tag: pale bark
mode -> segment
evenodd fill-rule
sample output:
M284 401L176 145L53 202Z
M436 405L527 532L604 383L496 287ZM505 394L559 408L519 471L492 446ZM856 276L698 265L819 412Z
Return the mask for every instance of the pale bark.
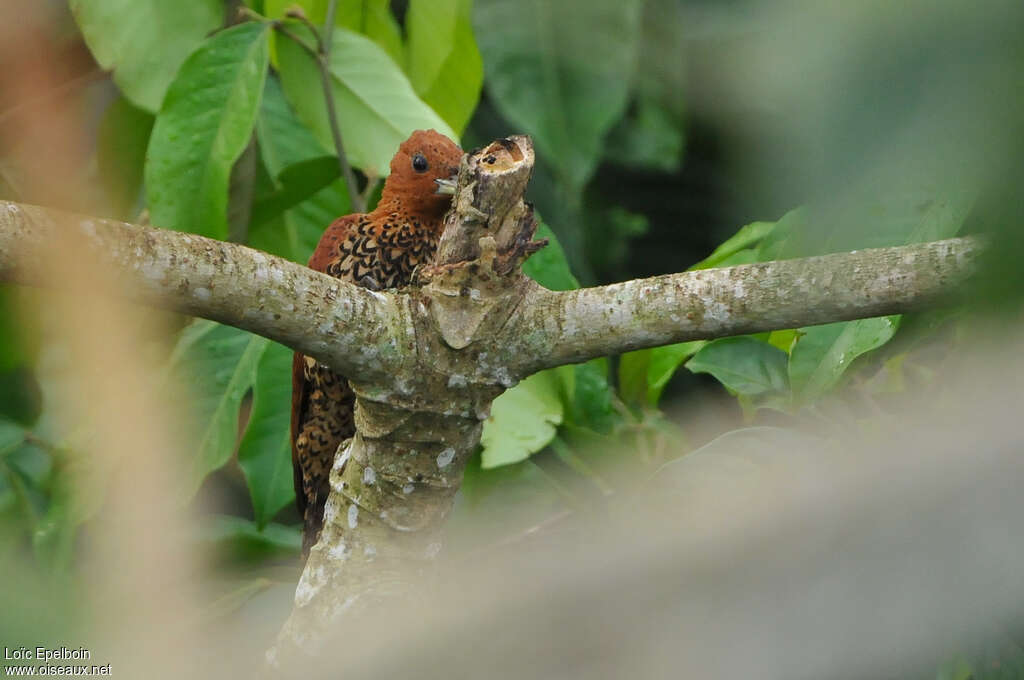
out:
M955 238L942 241L696 271L629 281L606 286L558 293L532 286L508 332L509 348L520 373L529 374L542 369L633 350L698 339L707 339L902 313L936 304L957 291L973 270L982 245L973 238Z
M710 338L910 311L954 293L972 269L980 248L976 240L964 239L671 275L570 292L548 292L523 276L518 265L539 246L531 240L536 223L522 197L532 169L534 152L528 138L514 137L493 144L463 160L456 197L434 265L419 270L413 287L385 294L364 290L252 249L190 235L71 215L36 207L0 202L0 281L60 287L62 278L47 268L47 244L63 238L79 239L84 256L100 257L123 276L126 299L219 321L271 338L322 361L349 377L357 396L357 435L342 446L332 474L321 541L314 547L296 593L296 606L273 652L281 658L315 649L319 637L341 616L408 590L408 571L429 565L438 548L437 537L495 396L535 370L629 350L700 338Z
M369 291L248 247L193 235L66 213L48 208L0 201L0 281L45 287L61 287L65 280L52 267L51 244L75 241L82 257L90 257L117 273L125 299L180 313L210 319L256 333L318 358L344 374L373 380L397 371L406 356L411 330L396 297Z

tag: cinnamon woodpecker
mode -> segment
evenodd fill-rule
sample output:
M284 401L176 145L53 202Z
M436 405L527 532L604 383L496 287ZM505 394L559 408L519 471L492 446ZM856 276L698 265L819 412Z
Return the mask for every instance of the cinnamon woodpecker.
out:
M433 130L415 131L394 154L378 205L371 213L346 215L335 220L323 234L308 264L309 268L364 287L380 290L408 285L414 268L431 260L441 235L443 216L450 206L455 177L463 152L454 142ZM310 357L294 353L291 428L293 470L297 507L304 520L303 555L307 555L319 536L329 487L328 480L338 446L355 433L353 414L354 395L346 379Z

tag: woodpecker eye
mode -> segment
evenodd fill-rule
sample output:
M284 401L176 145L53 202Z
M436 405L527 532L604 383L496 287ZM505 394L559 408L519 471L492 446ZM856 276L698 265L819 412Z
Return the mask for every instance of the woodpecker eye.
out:
M421 153L416 153L412 158L412 166L415 171L419 173L426 172L429 168L429 164L425 156Z

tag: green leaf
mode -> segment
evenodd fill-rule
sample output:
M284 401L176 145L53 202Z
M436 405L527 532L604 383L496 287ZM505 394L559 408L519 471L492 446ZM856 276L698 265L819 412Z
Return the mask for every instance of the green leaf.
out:
M411 0L405 20L408 42L407 73L416 93L458 132L464 129L478 102L483 82L483 63L472 30L472 0Z
M242 400L257 379L257 368L269 341L265 339L231 327L204 320L197 320L184 329L175 348L171 362L172 373L182 379L189 390L189 412L191 427L195 440L187 485L183 492L186 497L191 497L208 474L224 465L230 458L237 442L239 412Z
M789 354L801 335L800 331L796 329L790 329L786 330L779 330L773 331L769 334L768 341L772 345Z
M266 79L264 91L256 123L256 132L264 165L271 176L275 179L288 168L334 152L333 145L326 146L320 143L308 128L298 118L288 103L278 77L272 74Z
M402 63L404 57L401 30L390 9L390 0L339 0L335 20L335 25L366 36L382 47L396 63ZM329 0L266 0L266 17L277 19L283 18L287 9L296 5L302 8L307 18L318 27L325 23L328 4Z
M730 390L744 396L754 396L787 391L788 386L786 370L787 354L768 343L749 336L741 336L715 340L707 343L685 365L693 373L710 373Z
M253 521L237 516L217 515L203 522L198 538L206 544L205 549L214 548L220 555L245 564L250 564L272 558L289 558L298 553L301 546L301 532L299 527L270 523L261 529Z
M335 181L341 175L337 157L333 156L322 156L297 163L284 169L277 177L277 188L273 193L256 198L253 205L250 223L250 229L276 217L298 204L310 198L322 189Z
M935 186L922 178L909 177L903 180L887 183L881 178L873 179L850 193L835 205L806 207L792 211L780 219L777 230L762 246L762 260L809 256L865 248L894 246L953 237L960 231L973 201L973 194L966 190Z
M623 401L629 404L641 404L646 403L647 388L648 384L647 379L651 350L646 349L629 352L621 355L618 364L618 384L619 394Z
M773 232L776 226L775 222L754 222L743 227L735 234L716 248L707 258L692 266L689 270L697 270L725 266L728 260L739 253L751 248L759 243ZM751 258L750 262L756 261ZM728 264L735 264L733 261Z
M609 134L604 158L615 163L640 170L651 169L667 172L674 172L678 169L683 153L684 140L682 126L670 112L658 102L648 97L640 97Z
M854 248L890 246L951 237L959 232L972 201L971 195L965 191L944 191L921 182L920 178L911 177L888 185L879 185L877 179L853 192L860 199L826 215L802 208L786 214L759 246L761 259L793 257ZM883 345L891 339L898 328L900 316L892 316L803 328L790 347L789 375L796 400L803 403L812 402L835 387L856 358Z
M170 88L154 125L148 153L145 175L148 202L153 223L161 227L193 232L223 240L228 234L227 211L229 185L232 167L249 143L260 102L268 65L267 24L246 23L214 35L185 62Z
M620 0L613 2L582 0L511 2L504 0L477 0L474 23L485 65L487 92L504 117L533 137L541 154L558 168L559 180L578 191L592 174L603 153L603 138L625 109L634 75L640 39L640 19L643 3L639 0Z
M791 242L791 236L807 228L808 212L806 207L800 206L784 214L775 224L775 228L763 238L757 246L757 261L767 261L790 258L799 256L797 250Z
M169 85L186 57L201 44L208 34L220 26L224 18L223 0L182 0L178 2L163 0L70 0L70 7L86 42L100 66L107 70L113 70L113 78L127 98L142 109L153 112L159 109Z
M648 384L647 399L649 404L655 405L659 402L661 394L678 367L691 356L695 354L705 346L706 341L691 341L652 349L647 371L647 380Z
M97 144L97 168L101 184L105 191L107 203L117 218L131 221L138 213L141 200L145 156L154 120L154 115L136 107L123 97L119 97L111 103L104 115L99 128Z
M349 0L348 4L358 5L362 11L359 17L361 23L355 26L355 22L340 24L365 35L381 46L396 63L401 63L404 56L404 46L402 40L402 32L391 10L391 0Z
M800 329L801 335L792 349L789 364L790 383L797 398L805 402L812 402L834 387L851 364L857 357L886 343L895 333L899 325L900 316L890 316L809 327Z
M339 216L351 212L348 194L343 180L339 179L310 198L287 211L282 215L261 225L254 226L250 233L250 246L257 248L302 264L307 262L327 226Z
M250 228L249 245L300 263L307 261L327 225L337 217L352 212L344 180L337 180L273 219L253 223ZM290 169L320 158L329 153L292 111L276 76L267 79L256 128L263 164L270 178L271 191L280 191L290 180Z
M24 426L10 419L0 416L0 458L2 458L15 448L24 442L27 432Z
M584 427L599 433L607 433L614 427L616 416L612 403L615 394L608 380L608 360L604 358L597 358L582 364L560 367L554 370L559 371L563 381L567 408L567 422L577 427Z
M680 365L704 347L705 341L693 341L626 353L621 358L619 368L620 391L627 403L657 405L665 387ZM753 248L773 233L776 223L764 222L754 222L743 227L735 234L716 248L708 257L688 269L693 270L752 263L758 260L757 251Z
M337 110L337 118L349 161L356 167L381 176L388 174L390 161L399 145L415 130L432 128L457 141L457 137L449 125L417 96L407 78L382 48L366 37L344 29L336 29L333 34L330 63L331 85ZM318 67L313 57L290 39L276 33L275 38L280 66L281 81L288 99L301 119L306 122L323 145L334 148ZM289 29L310 43L312 39L307 27L288 21Z
M556 426L562 422L564 411L558 375L552 369L532 375L498 397L492 404L491 415L484 424L481 440L483 446L482 467L487 469L522 461L548 444L556 435Z
M256 382L253 388L253 399L250 420L238 452L238 461L245 475L253 505L254 519L261 530L277 512L294 499L290 427L292 350L271 341L267 346L258 366Z
M544 223L540 222L537 229L535 239L540 240L545 238L549 240L549 244L530 257L523 265L523 272L532 279L549 290L560 291L575 289L579 287L579 283L571 271L563 249L557 238L548 226Z

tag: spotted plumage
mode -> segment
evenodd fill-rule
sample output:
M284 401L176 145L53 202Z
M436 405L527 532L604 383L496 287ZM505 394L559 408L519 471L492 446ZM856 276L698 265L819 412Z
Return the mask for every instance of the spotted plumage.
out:
M451 179L457 171L462 152L453 142L433 130L416 132L400 146L392 161L379 204L372 213L349 215L339 218L327 228L308 263L310 267L339 279L377 290L401 287L409 283L413 270L433 257L441 234L443 217L450 204L450 195L439 193L436 181ZM293 387L291 431L294 480L298 508L304 519L303 551L306 555L319 536L328 489L328 478L338 446L355 433L353 417L354 396L346 379L309 357L296 352L293 363Z

